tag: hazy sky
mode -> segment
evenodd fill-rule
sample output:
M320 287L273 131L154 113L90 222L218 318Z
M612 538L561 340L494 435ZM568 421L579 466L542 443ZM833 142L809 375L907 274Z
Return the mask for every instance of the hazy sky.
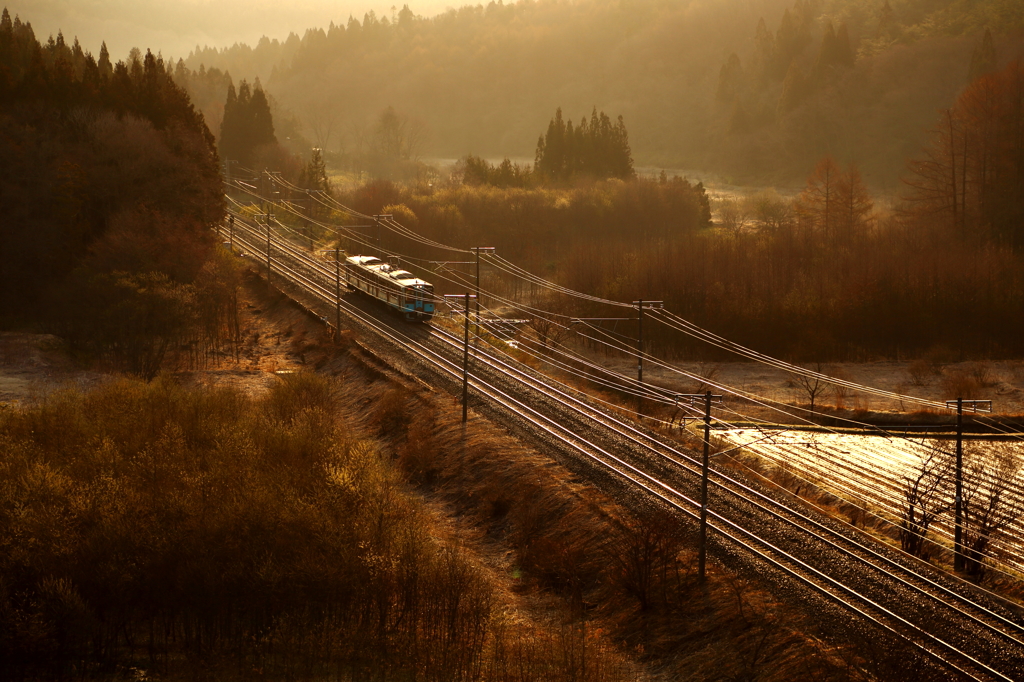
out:
M60 29L69 43L77 36L84 49L98 55L101 42L105 40L113 60L124 58L132 46L161 52L165 58L185 57L196 45L224 47L240 41L253 45L264 35L284 40L290 31L301 35L309 27L327 27L329 22L344 23L351 14L360 20L367 11L372 9L380 16L391 16L392 4L400 8L405 1L384 0L28 0L0 0L0 6L6 6L11 13L32 24L37 38L43 42ZM420 0L410 3L410 9L418 15L431 16L443 11L448 7L469 4L469 0Z

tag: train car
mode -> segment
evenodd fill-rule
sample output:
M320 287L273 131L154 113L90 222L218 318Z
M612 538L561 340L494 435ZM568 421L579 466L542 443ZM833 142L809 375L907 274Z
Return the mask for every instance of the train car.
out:
M345 258L344 280L350 289L360 291L384 303L394 312L401 315L408 321L428 321L434 315L435 305L432 285L409 272L373 256L356 255Z

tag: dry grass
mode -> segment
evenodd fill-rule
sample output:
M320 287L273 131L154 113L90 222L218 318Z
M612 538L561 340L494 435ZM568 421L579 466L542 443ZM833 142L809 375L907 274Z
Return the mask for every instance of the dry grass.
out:
M124 571L124 551L152 559L129 564L130 587L115 589L92 578L95 562L72 562L79 572L62 572L55 554L11 553L1 574L29 582L0 584L0 618L27 612L41 624L40 639L5 641L6 670L56 678L78 673L84 660L98 674L134 666L170 678L214 674L223 680L260 675L304 680L328 674L402 680L414 669L418 679L544 680L613 680L638 678L638 664L649 664L673 679L860 679L856 642L839 648L819 641L804 615L713 563L703 586L695 579L691 530L660 510L619 504L543 456L475 418L464 429L457 401L431 393L382 364L348 335L331 341L301 312L279 301L258 304L292 326L282 349L337 379L326 382L309 374L286 375L264 398L226 389L185 389L163 379L150 386L124 381L106 393L55 395L3 425L6 436L26 445L8 448L28 471L43 456L47 467L29 478L5 469L1 514L27 502L43 514L23 537L47 548L65 527L64 559L95 545L67 515L69 500L90 499L115 512L92 532L115 539L126 549L103 563L108 577ZM60 635L56 613L75 613L75 630ZM417 501L420 496L458 522L453 527Z
M617 680L633 678L632 668L600 638L586 638L522 618L472 551L435 533L436 521L407 489L381 447L338 416L354 393L313 374L286 375L264 398L253 398L231 389L185 388L164 377L150 384L122 379L86 394L71 391L55 394L34 407L0 414L0 436L6 456L0 464L0 577L0 666L6 679L102 677L132 666L169 679L212 675L222 679L248 678L256 671L269 678L318 679L330 676L441 680ZM391 387L379 413L391 419L403 394ZM575 659L589 661L584 675Z
M417 414L405 429L391 432L387 437L409 479L430 497L441 496L458 517L470 522L490 541L511 551L508 568L526 594L554 594L569 608L571 627L603 632L623 650L666 669L674 679L860 679L852 650L830 647L808 634L814 627L795 609L778 602L763 590L712 564L708 581L702 585L696 579L692 529L665 512L640 506L630 511L529 448L475 419L463 428L457 407L445 399L431 400L410 396L408 403Z

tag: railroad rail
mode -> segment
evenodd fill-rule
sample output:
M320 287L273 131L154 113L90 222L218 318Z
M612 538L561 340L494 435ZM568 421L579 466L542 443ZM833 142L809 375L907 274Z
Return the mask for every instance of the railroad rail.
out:
M936 573L894 550L876 545L846 527L789 505L768 493L713 468L710 479L708 522L720 550L764 566L874 628L878 635L917 653L934 664L934 679L1006 680L1024 680L1024 628L1020 614L1000 603L985 603L964 582ZM530 429L626 485L691 519L697 519L696 487L701 467L695 456L594 404L544 376L492 351L475 347L470 384L476 398L485 400L485 409L505 411ZM462 340L440 328L411 328L381 320L346 299L335 299L335 268L266 228L253 226L235 214L235 240L261 266L268 263L271 271L323 306L339 306L350 319L424 365L449 384L462 379Z

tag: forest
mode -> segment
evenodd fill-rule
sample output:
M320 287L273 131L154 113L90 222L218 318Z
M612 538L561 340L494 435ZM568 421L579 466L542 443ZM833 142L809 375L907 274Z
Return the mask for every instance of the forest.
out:
M711 201L704 186L678 177L586 180L541 183L507 160L498 166L469 156L438 182L398 183L380 179L338 191L339 201L367 215L387 213L429 239L464 247L488 243L504 258L582 293L617 301L657 298L678 314L729 339L771 354L800 361L862 361L879 358L906 359L932 354L950 361L982 357L1017 357L1023 352L1024 288L1021 281L1024 157L1021 139L1024 65L1017 62L980 74L934 123L907 169L899 202L880 206L855 164L843 165L827 155L810 169L802 191L791 200L771 191L715 202L719 221L712 223ZM485 269L485 288L557 316L608 316L598 304L539 290ZM724 359L729 356L668 329L656 328L645 335L655 352L688 359ZM395 235L381 246L388 253L441 262L446 257ZM444 272L423 269L423 276L447 288ZM346 249L375 248L375 244L345 242Z
M573 120L595 108L623 116L632 134L632 151L640 166L656 166L711 173L736 183L797 185L822 156L829 153L842 164L857 162L869 187L893 190L906 162L926 140L925 130L987 60L1000 67L1020 56L1024 14L1021 4L1002 0L955 1L767 0L754 6L735 0L714 3L642 1L596 2L494 2L460 7L433 17L420 17L407 5L390 16L339 17L336 22L281 41L266 39L256 45L196 49L183 63L192 72L214 69L251 82L258 77L271 95L297 149L319 146L335 165L366 152L378 113L390 106L421 130L417 153L425 157L460 158L468 154L489 158L533 159L537 135L558 106ZM224 101L201 107L214 128Z
M217 253L210 225L221 219L224 210L215 140L185 91L174 83L162 61L149 52L112 63L104 45L98 59L59 35L40 45L30 26L4 9L0 25L0 188L5 215L0 224L0 323L6 328L38 328L61 336L81 356L109 361L122 370L150 377L157 373L170 349L188 348L188 356L230 339L238 272L231 260Z

